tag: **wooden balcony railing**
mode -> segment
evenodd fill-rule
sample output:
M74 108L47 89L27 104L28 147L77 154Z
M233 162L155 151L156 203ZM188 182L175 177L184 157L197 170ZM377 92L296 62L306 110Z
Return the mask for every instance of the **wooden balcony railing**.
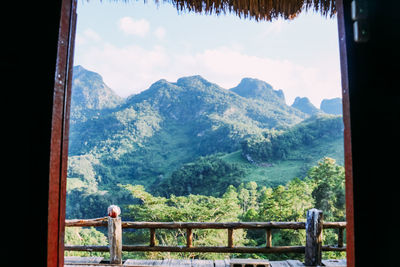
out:
M66 220L65 227L108 227L108 232L109 246L86 245L82 246L74 245L65 245L65 250L70 251L97 251L110 252L110 262L120 264L122 261L122 251L146 251L169 252L203 252L226 253L305 253L305 264L309 266L314 266L321 265L322 251L346 251L343 241L343 234L346 227L346 222L323 222L322 211L316 209L312 209L307 212L307 222L138 222L126 221L122 222L119 215L93 219L84 219ZM193 246L193 229L226 229L228 233L227 246ZM272 230L274 229L288 229L297 230L302 229L306 230L306 242L305 246L272 246ZM265 230L266 240L265 246L259 247L235 247L233 233L235 229L261 229ZM156 229L186 229L186 246L156 246ZM122 229L150 229L150 238L148 246L134 245L122 245ZM336 246L328 245L322 246L322 235L323 229L338 229L338 241Z

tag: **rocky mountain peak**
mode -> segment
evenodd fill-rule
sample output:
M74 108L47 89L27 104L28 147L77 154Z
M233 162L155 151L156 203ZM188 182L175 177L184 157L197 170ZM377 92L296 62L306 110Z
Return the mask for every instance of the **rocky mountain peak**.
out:
M312 115L322 113L319 109L314 106L307 97L296 97L294 102L291 106L307 114Z
M285 102L283 91L281 90L274 90L272 86L266 82L253 78L243 78L239 84L239 85L229 90L241 96L246 98L259 99L263 100Z

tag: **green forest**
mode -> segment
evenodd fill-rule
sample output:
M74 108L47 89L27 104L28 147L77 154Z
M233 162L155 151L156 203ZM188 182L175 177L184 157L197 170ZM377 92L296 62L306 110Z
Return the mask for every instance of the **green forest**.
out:
M172 194L168 197L155 196L147 192L143 185L119 185L125 190L129 192L138 202L122 206L122 220L170 222L174 221L183 222L224 222L247 221L305 221L306 211L314 207L323 210L325 221L345 221L344 168L336 164L335 160L328 158L323 158L318 164L310 169L306 177L293 179L285 185L281 185L274 188L262 186L258 186L256 182L241 183L237 186L229 185L221 196L213 196L197 194L178 196ZM107 245L107 237L97 229L67 228L65 240L66 244L73 244L88 245L92 244ZM124 258L146 258L157 259L169 257L178 258L193 258L222 259L228 256L223 254L203 253L177 253L155 252L142 253L124 252ZM226 246L227 235L226 231L214 230L195 230L194 235L194 246ZM273 234L272 242L274 246L305 245L305 230L277 230ZM262 246L266 243L264 231L255 230L237 230L234 237L236 246ZM158 230L156 237L159 245L186 245L185 232L177 230ZM123 244L148 244L149 234L148 230L136 230L123 233ZM238 254L229 256L236 257L267 258L271 260L290 259L302 259L303 255L299 254L244 255ZM336 231L325 230L323 237L324 244L337 244L337 235ZM324 258L343 258L344 254L340 252L324 252ZM70 255L88 255L88 252L66 252Z
M306 98L297 99L292 106L287 105L282 90L276 90L266 82L250 78L244 78L237 87L228 90L211 83L200 76L182 77L176 83L160 80L141 93L124 99L117 96L103 81L101 76L76 65L74 69L72 94L68 166L66 219L104 217L108 206L114 203L122 208L122 220L143 221L181 221L224 222L247 221L304 221L308 208L323 209L325 221L345 221L343 150L343 123L340 108L331 104L328 109L314 107ZM227 255L207 253L124 253L124 258L208 258L243 257L277 259L301 259L302 255ZM107 245L107 239L102 228L66 228L65 244ZM195 230L194 246L225 245L227 232L218 230ZM302 245L305 241L305 231L281 230L273 233L273 245ZM260 246L265 243L265 235L255 230L235 231L235 245ZM161 245L184 245L186 241L183 231L157 230L157 242ZM147 244L150 232L143 230L126 230L123 235L123 244ZM324 234L324 244L335 244L337 235L334 231L326 230ZM325 253L328 258L343 258L342 253ZM88 252L66 252L67 255L87 255ZM324 103L341 103L325 99Z

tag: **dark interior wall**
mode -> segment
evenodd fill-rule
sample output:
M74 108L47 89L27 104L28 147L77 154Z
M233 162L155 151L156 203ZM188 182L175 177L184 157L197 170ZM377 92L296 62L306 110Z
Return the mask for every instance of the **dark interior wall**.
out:
M46 261L48 184L52 102L58 31L61 0L38 3L9 3L4 9L12 17L2 16L3 25L2 40L6 45L2 51L0 65L3 79L2 94L4 144L6 159L3 165L4 178L7 185L3 187L4 205L12 204L15 208L12 214L15 231L7 231L11 249L25 243L28 247L11 250L16 254L9 254L4 259L14 263L19 260L28 260L24 255L30 255L29 262L35 262L34 266L44 266ZM353 163L356 260L356 266L397 266L394 261L399 258L396 243L399 239L397 222L399 187L397 183L400 177L398 158L400 130L398 130L400 119L399 53L400 47L399 37L400 21L397 12L400 8L398 2L393 0L377 1L369 0L369 7L370 42L363 44L355 44L352 40L352 26L350 21L347 25L347 36ZM350 1L343 1L348 21L350 13Z
M1 39L2 45L0 65L1 70L3 121L2 129L3 135L3 143L5 159L2 164L3 182L8 185L2 188L2 192L5 198L3 204L13 206L12 219L14 229L6 229L5 233L9 238L9 252L3 255L0 265L5 266L15 266L10 264L20 263L15 265L24 266L23 262L31 266L46 266L47 254L47 216L51 122L54 79L61 0L50 1L9 1L2 8L2 24ZM11 263L2 265L5 261Z
M398 266L395 260L398 256L397 245L399 236L395 219L398 213L399 193L398 181L400 177L398 155L400 140L400 97L399 74L400 30L399 1L366 1L368 5L368 21L370 40L365 43L354 43L351 23L346 23L349 84L351 123L354 199L355 253L355 266ZM350 1L344 1L345 17L350 21Z

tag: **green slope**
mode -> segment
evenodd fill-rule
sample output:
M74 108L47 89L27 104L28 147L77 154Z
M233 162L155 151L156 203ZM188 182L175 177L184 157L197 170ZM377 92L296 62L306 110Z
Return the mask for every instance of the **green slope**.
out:
M302 178L306 176L308 170L324 157L334 158L338 164L343 164L343 128L341 116L323 115L313 117L284 131L274 132L267 131L258 136L253 137L251 141L247 140L242 143L242 149L231 153L221 153L199 158L189 164L185 164L175 171L170 176L155 182L151 187L152 192L165 196L173 195L205 194L207 195L220 196L226 187L230 185L237 186L241 183L253 181L262 186L273 187L285 184L294 178Z
M343 137L330 140L319 140L311 146L302 146L291 151L291 155L285 160L272 160L271 162L262 164L252 164L242 157L242 151L240 150L221 156L221 159L229 163L239 165L246 173L243 179L243 182L254 181L260 185L264 185L268 187L274 187L283 184L296 177L303 178L310 167L315 165L322 157L330 157L336 160L337 164L343 165L344 152L343 143Z

